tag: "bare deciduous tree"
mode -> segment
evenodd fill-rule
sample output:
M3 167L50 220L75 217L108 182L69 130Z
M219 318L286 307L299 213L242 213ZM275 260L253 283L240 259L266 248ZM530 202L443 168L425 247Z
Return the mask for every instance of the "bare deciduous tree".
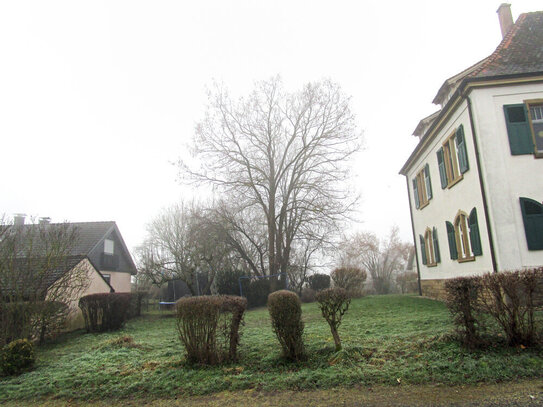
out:
M0 308L10 309L15 313L20 313L16 321L12 321L19 327L9 335L22 336L34 336L42 342L51 331L61 329L69 316L74 310L73 304L90 284L90 267L81 261L81 256L73 256L72 252L78 241L78 230L68 223L34 223L23 225L17 225L3 217L0 221ZM13 315L9 312L2 316L10 319ZM7 319L3 323L10 324Z
M228 250L224 238L217 234L221 232L207 219L209 215L203 206L194 204L189 205L184 203L167 208L149 224L147 229L148 235L146 240L136 251L140 272L144 274L147 280L158 286L173 280L181 280L186 284L192 295L208 292L214 280L216 272L227 258ZM205 285L200 287L198 275L205 276Z
M349 98L342 93L339 86L329 81L307 84L301 91L290 93L284 91L280 80L276 78L259 84L247 98L233 101L225 90L219 87L209 95L209 106L206 116L197 126L193 146L194 155L199 159L200 167L194 169L180 162L181 173L193 181L208 183L218 188L228 196L236 199L243 208L257 209L266 229L266 270L268 275L287 272L294 240L318 227L329 230L349 211L354 202L344 184L347 174L347 161L360 147L360 137L356 129L354 116L349 107Z
M399 235L399 231L397 227L393 227L388 237L380 240L375 234L367 232L357 233L350 237L345 239L340 246L339 255L339 262L342 267L360 267L368 272L371 278L375 291L379 294L386 294L391 292L394 287L394 274L404 270L412 244L401 242Z

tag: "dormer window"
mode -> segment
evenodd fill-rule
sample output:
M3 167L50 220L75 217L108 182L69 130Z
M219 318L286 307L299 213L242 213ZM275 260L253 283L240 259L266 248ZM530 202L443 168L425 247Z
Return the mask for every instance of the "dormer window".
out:
M107 254L113 255L114 253L114 241L110 239L105 239L104 244L104 253Z

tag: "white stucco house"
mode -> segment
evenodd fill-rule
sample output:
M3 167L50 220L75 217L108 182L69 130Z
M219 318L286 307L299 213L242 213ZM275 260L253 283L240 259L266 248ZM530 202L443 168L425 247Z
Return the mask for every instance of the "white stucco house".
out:
M514 24L509 4L502 4L498 10L503 39L493 54L444 82L433 101L441 109L421 121L413 133L420 139L418 144L400 171L406 178L422 295L441 298L443 283L448 278L532 267L543 265L543 128L543 11L521 14Z

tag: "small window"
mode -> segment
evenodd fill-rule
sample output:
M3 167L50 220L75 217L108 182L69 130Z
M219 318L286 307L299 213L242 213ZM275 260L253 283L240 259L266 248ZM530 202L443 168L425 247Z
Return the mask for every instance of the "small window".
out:
M416 178L412 179L413 185L413 191L414 195L415 205L417 209L421 209L427 205L432 197L432 189L431 184L430 173L428 163L422 170L417 173Z
M439 167L441 184L442 189L446 188L450 188L463 178L463 174L469 170L469 164L467 154L466 144L463 125L460 125L448 138L437 153L438 167Z
M109 254L114 254L114 241L110 239L106 239L104 242L104 253Z
M111 283L111 275L109 274L102 274L104 280L109 284Z

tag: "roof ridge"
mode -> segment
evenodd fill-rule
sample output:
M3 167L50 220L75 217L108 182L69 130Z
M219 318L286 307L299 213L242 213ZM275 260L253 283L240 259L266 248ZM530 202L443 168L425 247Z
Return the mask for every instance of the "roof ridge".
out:
M527 13L521 13L514 24L507 34L503 38L502 40L493 53L487 57L485 62L478 68L467 76L473 77L477 76L481 72L489 65L497 59L500 55L500 51L508 46L511 42L514 36L518 31L521 25L524 21L526 17Z

